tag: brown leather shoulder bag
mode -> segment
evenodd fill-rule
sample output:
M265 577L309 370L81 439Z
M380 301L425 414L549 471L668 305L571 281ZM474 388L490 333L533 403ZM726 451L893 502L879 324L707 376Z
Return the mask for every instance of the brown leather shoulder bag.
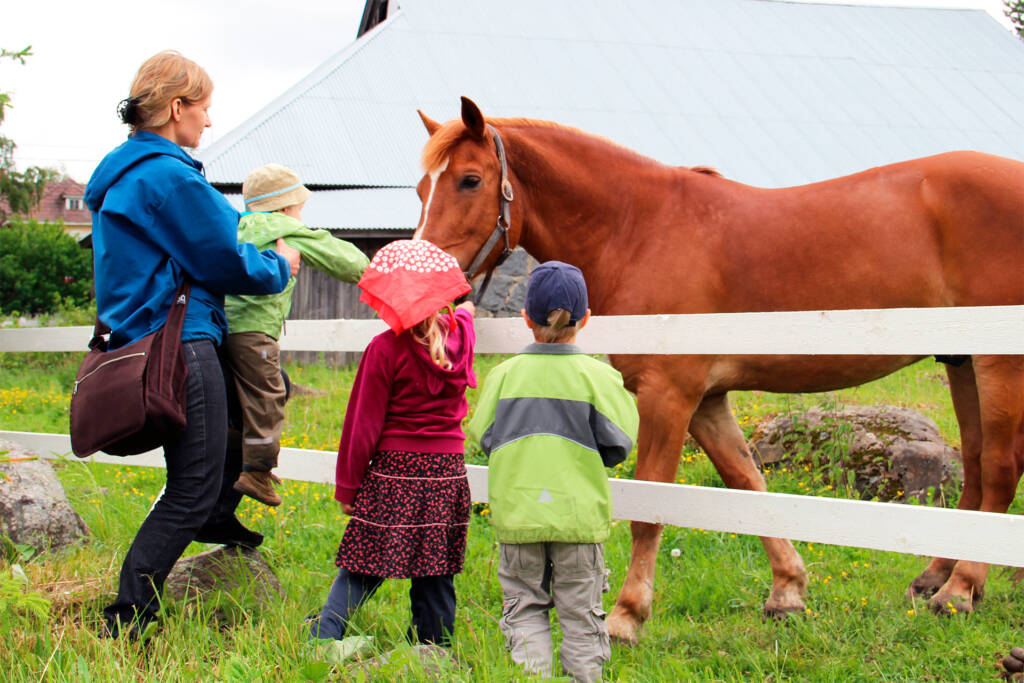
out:
M178 288L165 325L155 332L129 345L108 352L104 334L109 331L97 319L89 351L79 367L70 403L70 433L73 453L79 457L86 457L98 451L121 456L143 453L158 447L183 431L186 425L186 387L187 369L181 345L181 335L190 292L190 282L187 278Z

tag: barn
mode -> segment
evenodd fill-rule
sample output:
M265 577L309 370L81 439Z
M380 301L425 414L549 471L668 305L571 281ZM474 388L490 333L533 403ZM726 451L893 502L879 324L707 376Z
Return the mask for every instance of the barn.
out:
M470 96L488 116L521 116L553 120L598 134L668 164L713 166L729 178L754 185L778 187L809 183L887 163L957 149L972 149L1024 160L1024 44L983 11L823 4L769 0L652 0L640 3L600 0L552 3L546 0L367 0L358 37L303 79L201 153L210 181L241 207L240 186L248 171L274 161L295 168L314 193L303 215L310 227L328 228L372 252L388 240L410 236L421 210L414 188L422 174L417 159L427 136L415 110L441 121L458 117L460 95ZM293 318L362 317L369 311L357 303L357 289L306 270L296 290ZM498 313L518 310L516 274L526 263L522 256L505 266L483 306Z

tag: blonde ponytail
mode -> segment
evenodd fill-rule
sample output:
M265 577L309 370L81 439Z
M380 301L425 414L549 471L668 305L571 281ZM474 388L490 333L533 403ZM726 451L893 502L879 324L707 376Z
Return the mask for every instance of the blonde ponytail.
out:
M427 348L430 356L435 364L444 369L452 369L452 364L446 355L446 348L447 330L441 325L439 314L435 313L415 326L411 331L415 340Z
M536 341L547 343L557 343L572 339L579 331L575 325L570 325L571 313L564 309L554 309L548 314L547 325L534 325L533 329Z

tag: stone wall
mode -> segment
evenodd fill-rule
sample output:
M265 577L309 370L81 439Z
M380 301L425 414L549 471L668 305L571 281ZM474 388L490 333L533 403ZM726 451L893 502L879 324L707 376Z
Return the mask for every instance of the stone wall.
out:
M538 262L521 248L516 248L504 263L495 272L478 306L477 317L517 317L524 306L526 286L528 274ZM481 276L474 284L474 298L483 281Z

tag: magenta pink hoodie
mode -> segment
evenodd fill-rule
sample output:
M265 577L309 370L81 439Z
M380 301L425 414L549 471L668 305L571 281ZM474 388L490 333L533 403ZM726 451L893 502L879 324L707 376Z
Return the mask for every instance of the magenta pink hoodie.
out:
M448 335L446 346L451 369L443 369L432 361L426 348L415 340L408 331L398 335L389 330L378 335L370 342L361 359L347 408L336 466L336 500L347 503L353 502L369 463L377 451L388 450L434 453L463 452L465 436L460 425L468 410L464 389L477 386L473 365L473 350L475 339L472 315L464 309L456 309L457 328Z

